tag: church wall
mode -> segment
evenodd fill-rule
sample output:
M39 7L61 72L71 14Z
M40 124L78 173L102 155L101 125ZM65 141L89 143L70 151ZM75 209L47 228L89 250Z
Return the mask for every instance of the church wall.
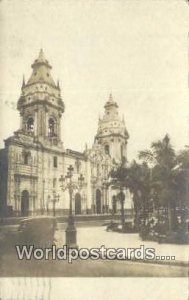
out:
M27 190L29 194L29 209L33 210L33 202L36 202L37 190L37 176L38 172L37 167L35 155L35 150L13 144L9 144L7 147L8 155L8 178L7 183L8 181L7 205L12 206L13 212L14 210L16 215L21 208L22 191ZM30 153L28 160L28 164L24 164L24 153Z
M69 207L69 195L68 188L63 192L60 186L61 184L59 180L61 175L65 176L68 168L71 164L74 168L74 174L72 180L78 183L78 178L81 173L86 179L85 168L85 161L80 161L81 165L78 173L75 166L76 158L67 156L60 152L59 154L55 152L47 152L45 151L41 153L41 159L39 159L39 163L41 171L38 186L39 197L38 201L41 202L41 199L44 199L42 206L43 210L48 213L52 212L54 195L59 195L59 201L55 205L56 210L57 214L68 213ZM81 191L75 190L73 196L73 211L74 213L75 205L74 198L76 193L78 192L81 194L82 208L83 213L85 209L85 202L84 204L86 193L85 188ZM57 167L54 167L53 160L56 155L57 159Z
M125 140L121 137L116 137L112 136L114 137L104 137L103 140L103 145L109 145L110 156L114 158L116 161L120 161L122 154L126 157L126 147ZM123 147L123 150L120 148Z
M59 180L62 175L66 176L67 169L71 164L74 168L73 182L74 180L78 184L78 178L81 173L85 177L85 183L83 188L81 191L75 190L73 197L73 213L75 209L74 201L75 194L79 192L81 195L81 209L82 213L86 213L86 208L90 208L91 203L90 198L90 192L88 176L88 171L89 165L86 161L79 159L80 165L78 171L75 165L77 160L77 157L66 156L63 152L56 152L33 148L26 145L9 144L7 147L8 164L7 189L7 205L12 207L13 212L14 210L14 215L20 215L21 209L21 204L23 191L28 191L29 195L29 214L52 213L53 206L52 201L54 198L54 194L59 196L59 200L55 205L57 212L57 214L68 213L69 207L69 195L68 190L62 191ZM30 153L30 158L27 165L24 162L24 153ZM54 166L54 157L57 157L57 167Z
M59 177L63 174L63 166L64 162L62 153L59 153L45 151L41 153L41 176L40 181L41 191L42 207L44 211L47 211L53 207L52 202L53 204L52 200L56 198L55 196L60 195L59 203L55 203L55 207L59 207L59 206L63 207L62 203L62 192L60 189Z
M5 143L5 149L0 152L0 193L0 205L5 202L8 206L12 208L14 215L23 215L52 214L54 200L57 215L67 214L69 210L69 204L70 202L68 189L63 191L60 185L60 180L61 175L65 176L71 164L74 169L72 180L78 186L78 177L82 174L85 180L82 189L75 189L73 195L73 213L107 213L112 204L112 193L111 189L106 187L106 181L113 162L120 163L123 154L126 158L126 143L128 136L124 121L120 119L117 109L118 105L113 99L111 94L105 106L105 112L103 119L99 119L99 126L95 141L91 149L85 149L85 154L75 151L69 149L65 151L61 137L61 120L64 109L64 103L61 97L61 91L59 86L59 82L55 83L50 73L51 67L46 59L42 50L41 50L38 57L32 65L32 74L27 82L23 79L20 98L17 103L17 107L21 117L20 128L15 132L13 136L7 139Z
M87 167L87 163L85 160L78 157L71 156L67 155L65 155L64 158L64 175L66 175L68 167L71 165L72 165L74 169L73 174L72 181L76 183L77 186L78 184L78 179L81 173L84 177L84 181L83 186L81 189L78 189L74 190L73 195L73 204L72 202L73 208L73 214L75 211L75 198L77 193L79 193L81 197L81 213L85 214L88 206L87 200L88 202L88 178ZM63 196L69 206L69 196L68 191L65 191Z
M91 182L91 165L89 161L87 161L86 164L86 186L87 184L86 189L86 209L87 213L92 213L92 200L93 194Z
M7 190L7 186L8 168L8 160L7 149L1 149L0 152L0 216L6 214L6 208Z

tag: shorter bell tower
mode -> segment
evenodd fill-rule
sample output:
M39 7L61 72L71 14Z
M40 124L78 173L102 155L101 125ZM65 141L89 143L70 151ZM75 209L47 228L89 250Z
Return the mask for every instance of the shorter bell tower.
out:
M95 143L97 143L103 146L104 148L105 153L109 155L116 163L120 163L124 160L125 162L127 158L127 141L129 137L129 135L126 128L124 119L125 118L121 119L118 113L118 105L113 99L112 94L110 94L109 98L104 107L105 111L102 120L100 117L99 119L97 135L95 137Z
M62 114L64 111L64 104L61 97L61 93L58 81L55 85L55 83L51 75L51 70L52 68L48 61L45 57L42 49L41 49L38 57L31 66L33 71L26 84L24 77L22 86L21 95L18 101L17 106L18 110L20 111L21 119L20 129L24 134L32 136L39 142L45 146L49 146L53 145L58 147L62 147L61 134L61 122Z

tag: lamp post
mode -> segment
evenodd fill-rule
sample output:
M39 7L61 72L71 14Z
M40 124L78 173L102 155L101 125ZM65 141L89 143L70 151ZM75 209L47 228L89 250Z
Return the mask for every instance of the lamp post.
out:
M66 231L66 244L68 248L78 248L77 243L77 233L75 225L75 221L74 219L72 205L74 189L75 190L81 189L83 185L84 179L83 175L81 173L78 179L78 183L73 182L72 178L73 176L74 169L72 165L71 164L68 168L67 175L65 176L61 175L60 179L59 180L61 183L61 188L63 191L68 190L69 194L69 213Z

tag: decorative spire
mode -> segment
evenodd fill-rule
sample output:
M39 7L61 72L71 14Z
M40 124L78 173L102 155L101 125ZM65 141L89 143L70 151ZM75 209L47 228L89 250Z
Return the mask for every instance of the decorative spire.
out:
M36 58L32 66L33 71L26 85L31 84L37 83L41 83L41 82L50 84L53 87L57 89L59 89L53 79L51 75L50 71L52 68L48 61L45 57L44 54L43 49L40 50L37 60Z
M109 95L109 98L104 107L106 108L104 109L108 108L113 107L119 108L118 107L117 103L113 100L112 91Z
M32 68L38 67L40 65L44 65L49 68L51 69L52 68L49 63L47 59L46 59L44 54L43 49L40 49L40 50L37 60L36 58L33 64L32 63Z
M38 59L38 61L42 61L46 60L44 54L43 50L41 47L39 54L37 61Z
M113 98L112 93L110 93L109 98L109 102L113 102Z

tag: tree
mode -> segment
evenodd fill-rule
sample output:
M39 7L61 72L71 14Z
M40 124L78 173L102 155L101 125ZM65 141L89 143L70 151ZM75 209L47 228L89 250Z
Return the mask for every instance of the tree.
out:
M175 169L178 163L176 154L170 142L169 136L167 134L163 139L152 143L150 150L140 151L138 158L151 164L151 185L153 193L153 196L156 195L155 200L156 198L156 205L159 210L159 207L164 207L167 211L169 229L171 230L175 228L176 215L175 217L176 209L176 197L175 192L176 174Z
M125 160L123 160L121 164L114 167L110 172L111 181L110 184L114 189L119 190L117 197L119 199L121 206L121 216L122 230L124 233L125 227L125 221L124 208L125 196L122 189L127 188L127 170L125 166Z
M111 171L110 175L112 179L111 184L118 189L128 188L133 195L133 199L135 216L134 220L135 226L137 229L140 222L141 217L145 223L148 217L148 213L150 192L150 170L146 162L139 164L134 160L131 164L127 166L124 162L119 166Z
M153 210L158 215L158 220L162 217L167 216L167 229L171 231L177 230L178 226L177 217L178 211L183 212L183 219L188 216L189 206L188 202L189 194L189 149L183 150L177 155L171 144L169 136L167 134L163 139L152 143L150 149L139 152L139 159L143 162L139 163L134 160L129 166L124 163L112 170L111 175L114 179L114 184L122 187L129 188L133 196L135 216L135 225L138 226L142 219L146 224L146 221L149 217L149 213Z
M178 205L182 213L181 217L182 217L183 220L189 217L189 149L187 149L180 151L180 152L177 156L177 165L174 170L175 174L175 193L177 197L177 199Z
M150 202L150 170L146 162L141 163L143 164L139 164L135 161L133 161L128 168L128 187L133 195L133 199L135 215L135 226L137 227L141 224L141 219L143 219L144 224L148 218L149 214Z

